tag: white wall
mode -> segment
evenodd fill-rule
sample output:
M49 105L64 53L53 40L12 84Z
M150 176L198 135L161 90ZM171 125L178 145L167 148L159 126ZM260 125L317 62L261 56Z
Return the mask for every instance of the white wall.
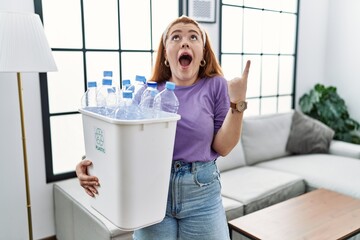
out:
M297 74L296 95L297 101L303 94L308 92L317 83L321 83L327 86L333 86L337 88L338 93L345 101L348 107L349 113L352 118L360 122L360 109L358 106L358 98L360 86L360 69L359 65L360 47L360 15L358 14L360 10L360 1L356 0L319 0L315 1L307 0L300 0L300 22L299 26L298 55Z
M14 239L14 236L18 236L21 239L27 239L27 222L26 207L25 184L23 162L21 143L21 136L20 123L16 76L15 74L0 74L0 87L1 91L0 98L0 106L1 118L0 131L2 136L0 139L0 187L1 191L0 204L0 239Z
M360 120L360 111L357 107L357 92L360 87L359 77L360 69L357 65L357 58L360 54L359 35L360 17L357 13L360 9L360 2L356 0L301 0L299 30L296 95L297 100L304 93L309 91L317 82L335 85L338 89L340 95L344 97L349 107L350 113L354 118ZM2 135L0 139L0 187L1 191L0 204L0 239L27 239L27 229L25 191L23 172L20 121L18 106L16 78L16 74L0 74L0 108L1 118L0 131ZM52 190L52 184L46 184L42 130L41 109L38 78L36 74L23 74L25 119L28 153L33 221L34 238L38 239L55 235ZM33 12L33 0L0 0L0 10L7 10ZM212 39L213 46L217 52L219 38L217 30L217 24L203 24Z
M27 217L24 173L19 109L17 89L16 74L6 73L0 74L0 106L1 118L0 131L2 135L0 139L0 187L1 191L0 206L0 239L28 239ZM25 119L27 153L29 164L29 175L31 194L33 233L34 239L38 239L55 235L52 191L52 184L47 185L45 179L44 150L43 145L41 112L39 82L38 74L28 74L22 74L23 84ZM34 12L33 0L0 0L0 10L11 11L30 12Z
M360 14L360 1L356 0L331 0L329 3L329 11L327 20L328 24L327 47L327 53L325 61L326 69L324 73L324 81L327 85L331 85L337 87L338 92L344 99L347 104L350 116L360 122L359 94L360 88Z
M309 0L300 0L299 12L298 45L296 87L296 108L298 108L298 100L303 94L308 92L316 83L324 83L325 60L327 33L327 18L328 0L319 0L315 1Z

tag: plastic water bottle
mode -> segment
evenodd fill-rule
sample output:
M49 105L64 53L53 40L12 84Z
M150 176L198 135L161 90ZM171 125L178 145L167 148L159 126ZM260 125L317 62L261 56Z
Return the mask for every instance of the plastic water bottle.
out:
M139 106L145 118L152 118L156 117L155 111L154 108L154 100L155 96L160 92L157 89L157 83L155 82L148 82L147 85L147 87L144 91L141 97L141 100Z
M104 115L108 116L109 117L113 117L114 113L115 110L118 104L118 96L117 96L115 87L111 87L113 88L107 88L108 94L106 98L106 103Z
M122 101L115 110L114 114L114 118L124 120L135 120L140 119L142 118L140 110L138 106L134 104L132 100L133 96L133 92L128 90L124 90L126 91L123 91L123 99Z
M81 107L84 109L91 111L95 111L97 106L97 82L93 82L93 81L87 83L87 89L83 95L81 101Z
M103 79L107 79L112 81L112 86L115 90L115 94L118 95L120 95L121 98L120 91L121 93L121 90L119 84L116 84L115 80L114 82L113 79L113 72L111 71L103 71Z
M143 86L146 82L146 81L145 77L137 75L136 74L135 81L133 82L130 81L130 84L127 88L127 90L129 90L133 91L134 95L140 88L144 87Z
M158 110L158 118L160 115L159 116L160 111L163 111L171 113L177 113L179 106L179 102L174 92L175 86L175 84L171 82L166 82L165 89L163 90L155 96L154 101L154 107L157 112Z
M146 78L144 76L136 75L134 87L134 93L133 100L134 104L139 104L141 100L142 94L147 87L146 80Z
M128 79L124 79L122 82L122 91L130 90L130 91L132 90L128 88L131 86L131 81Z
M102 85L99 89L97 93L97 105L99 108L99 113L105 115L106 115L106 99L108 95L109 91L109 90L107 89L111 89L110 91L112 91L113 90L112 85L112 81L113 80L104 78L102 81Z

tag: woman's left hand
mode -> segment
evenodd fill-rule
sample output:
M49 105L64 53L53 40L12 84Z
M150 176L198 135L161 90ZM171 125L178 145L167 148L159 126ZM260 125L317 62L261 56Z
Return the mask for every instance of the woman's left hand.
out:
M249 59L246 63L246 65L241 77L237 77L229 81L228 82L228 91L229 97L231 102L236 102L247 99L246 98L247 83L249 71L251 63Z

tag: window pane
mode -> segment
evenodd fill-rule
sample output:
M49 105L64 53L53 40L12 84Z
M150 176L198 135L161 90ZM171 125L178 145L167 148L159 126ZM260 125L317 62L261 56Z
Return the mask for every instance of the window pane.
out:
M275 97L270 97L268 98L262 98L261 101L261 115L265 114L276 113L277 111L277 98Z
M242 0L223 0L222 3L224 4L228 4L242 6L244 1Z
M134 81L136 75L140 75L145 76L147 80L148 79L150 75L151 71L151 54L149 53L129 53L126 52L122 53L122 79L129 79L132 81Z
M54 174L74 171L76 164L81 160L81 156L85 155L84 139L83 134L83 128L82 123L81 114L77 114L73 115L67 115L51 117L51 127L52 131L51 140L52 144L53 166L53 170Z
M232 78L240 76L240 75L242 72L242 55L238 55L234 54L230 55L223 54L221 64L224 75L224 76L227 80L231 80Z
M279 53L279 45L280 39L279 41L280 27L279 18L280 14L278 12L274 12L264 11L263 14L263 31L262 52L265 53Z
M256 55L244 55L244 65L248 59L249 61L250 59L251 63L250 72L249 72L247 88L246 96L252 98L250 97L255 97L260 96L260 92L261 86L260 88L261 76L261 57Z
M262 35L262 11L260 11L252 9L244 9L244 31L243 35L244 39L243 46L244 52L249 53L260 53L261 51Z
M281 7L279 6L281 6L280 2L282 1L280 0L270 0L272 1L267 0L263 0L263 8L266 9L275 10L279 11Z
M265 0L244 0L244 5L248 7L263 8L263 1L267 1Z
M57 1L51 0L42 0L43 15L44 21L44 27L50 47L55 48L82 48L82 33L81 24L80 5L80 1L66 0ZM65 12L66 16L63 16Z
M143 50L150 49L151 45L150 24L150 1L146 0L139 0L135 1L131 0L119 0L120 6L120 19L121 41L121 49L141 49Z
M287 112L291 110L292 108L292 98L293 100L292 96L282 96L278 98L278 112Z
M120 85L119 62L119 53L117 52L88 52L86 53L87 75L87 80L90 81L96 81L98 87L102 84L103 75L103 71L112 71L113 73L113 83L116 83L119 87Z
M279 71L279 94L291 94L293 91L294 68L294 57L292 56L280 56Z
M263 56L262 61L262 79L261 84L262 82L262 87L261 91L263 96L275 95L277 94L278 84L278 56Z
M103 1L99 2L98 0L87 0L83 2L84 4L84 13L85 35L85 44L86 48L113 49L119 49L118 26L118 21L117 0L111 0Z
M241 8L224 6L223 8L222 29L222 52L234 52L239 53L243 52L242 34L243 30L242 28L243 16L243 9ZM236 25L236 28L234 28L234 25Z
M280 40L280 51L281 53L292 54L295 52L296 32L296 15L290 14L282 13L280 22L281 23Z
M260 99L256 98L257 99L249 99L247 100L248 104L248 108L247 109L244 113L244 116L255 116L260 114Z
M282 11L293 12L293 13L297 12L297 2L299 1L295 0L281 0L281 9Z
M178 15L179 10L178 8L179 4L177 0L166 1L160 0L152 0L152 36L153 48L156 49L158 48L159 42L161 38L164 31L170 22L174 20ZM167 9L164 12L163 9Z
M50 113L76 111L79 109L81 102L81 97L84 91L83 58L82 52L59 52L57 51L53 53L58 68L58 72L49 72L48 74L49 78L48 82L49 102Z

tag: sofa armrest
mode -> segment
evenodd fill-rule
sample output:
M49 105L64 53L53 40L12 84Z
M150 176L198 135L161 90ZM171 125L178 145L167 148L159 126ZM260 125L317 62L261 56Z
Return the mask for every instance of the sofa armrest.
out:
M335 155L343 156L348 157L360 159L360 145L346 142L337 140L332 140L330 144L329 153Z

